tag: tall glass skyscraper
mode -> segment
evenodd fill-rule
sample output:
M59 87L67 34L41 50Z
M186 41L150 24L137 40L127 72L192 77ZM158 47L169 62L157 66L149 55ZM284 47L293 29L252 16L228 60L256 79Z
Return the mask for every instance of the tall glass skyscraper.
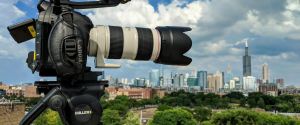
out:
M143 86L146 81L145 82L145 78L139 78L138 82L138 86Z
M163 77L163 70L161 65L159 68L159 77Z
M166 87L168 84L170 86L172 83L172 69L164 69L163 74L163 85L161 86Z
M180 87L180 75L177 73L176 72L174 79L174 87Z
M247 90L252 89L254 92L255 90L255 77L251 76L246 76L248 77L243 77L243 80L246 80L244 81L243 82L243 89Z
M251 56L248 55L248 45L246 40L245 55L244 57L243 55L243 77L251 76Z
M184 75L182 74L180 74L180 87L183 87L184 85Z
M198 84L201 88L201 90L204 90L204 88L207 88L207 71L199 71L197 72Z
M159 86L159 70L157 69L151 69L151 76L150 80L151 80L150 84L153 85L154 83L155 86Z

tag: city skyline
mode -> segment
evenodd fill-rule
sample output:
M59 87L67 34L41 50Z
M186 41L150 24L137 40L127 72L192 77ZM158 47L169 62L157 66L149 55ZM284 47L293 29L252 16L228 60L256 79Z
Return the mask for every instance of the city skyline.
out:
M297 18L293 18L292 14L297 14L299 4L295 1L273 1L271 5L268 1L262 1L258 2L248 1L234 1L230 2L220 1L178 1L163 0L153 1L137 1L122 5L112 8L98 9L78 10L89 16L95 25L111 25L127 27L153 27L160 26L187 26L192 28L192 31L186 33L192 38L193 44L191 50L185 54L193 59L192 63L187 67L175 66L166 66L144 61L114 60L105 60L106 63L121 64L121 69L104 69L106 74L115 77L133 79L137 77L148 77L148 71L161 66L165 69L169 69L180 74L190 73L192 69L196 69L206 71L211 74L220 71L226 73L226 68L229 62L231 66L233 75L242 79L243 73L243 63L241 59L244 54L245 39L247 39L249 50L251 57L252 76L260 79L262 70L261 65L267 62L269 69L271 82L275 78L283 78L286 85L300 85L300 79L298 76L300 72L299 38L300 26L294 22L299 22ZM33 40L18 44L13 40L7 30L7 26L31 18L37 18L37 11L35 6L39 0L26 1L11 0L13 1L0 1L3 6L0 11L6 12L12 8L8 13L0 16L0 17L7 20L0 25L0 56L1 60L0 71L0 81L6 84L33 83L41 79L36 71L33 76L25 61L29 52L35 49ZM93 71L100 71L103 69L94 69L94 58L88 57L88 66L91 66ZM50 78L46 77L44 79L55 80L55 78ZM174 14L175 9L178 13ZM232 13L233 11L238 13Z

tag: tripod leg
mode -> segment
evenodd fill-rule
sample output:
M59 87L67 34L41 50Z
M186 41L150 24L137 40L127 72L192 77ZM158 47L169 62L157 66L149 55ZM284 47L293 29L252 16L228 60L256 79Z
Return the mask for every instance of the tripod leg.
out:
M21 121L19 124L20 125L30 125L48 106L47 105L48 100L49 101L51 97L59 92L58 88L54 88L43 98L42 99L42 100L35 105Z

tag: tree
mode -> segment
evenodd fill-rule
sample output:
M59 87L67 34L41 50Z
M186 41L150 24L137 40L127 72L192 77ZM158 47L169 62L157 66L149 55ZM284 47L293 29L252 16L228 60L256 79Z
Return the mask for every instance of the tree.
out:
M103 112L103 116L102 116L101 120L103 123L105 125L118 123L120 120L119 112L116 110L105 109Z
M203 103L205 106L211 106L211 102L210 104L211 100L210 98L206 98Z
M55 111L53 111L49 108L48 108L42 112L34 121L33 124L40 125L63 125L60 118L58 113Z
M257 103L257 106L260 108L265 109L265 103L263 99L261 97Z
M125 105L121 103L117 103L109 107L110 110L117 110L118 111L120 115L125 115L127 113L128 107Z
M194 119L195 117L196 121L201 122L208 120L210 119L208 118L210 118L212 114L212 110L210 109L209 109L202 107L197 107L197 108L193 110L194 114Z
M153 120L149 120L147 124L148 125L196 125L196 120L194 119L192 114L185 110L181 108L178 108L169 110L161 111L156 111L154 115L153 116Z
M108 90L105 89L105 93L102 97L102 98L107 100L108 98L109 100L109 94Z
M217 105L217 106L215 107L224 109L225 107L225 109L230 108L229 103L229 99L225 99L227 98L223 99L220 99L220 100ZM215 99L217 99L216 97Z
M173 108L165 104L163 104L157 107L157 111L162 111L171 109Z
M158 95L156 93L153 97L153 99L156 105L158 103L159 99Z
M138 115L133 113L132 109L131 111L124 116L122 121L121 122L122 125L140 125L140 120Z
M293 118L289 116L284 116L280 114L275 115L270 113L259 113L252 110L224 110L220 112L222 113L214 113L209 121L205 121L200 124L203 125L213 125L217 124L217 125L221 124L228 125L237 125L235 124L244 125L289 125L295 125L300 124L300 121Z
M246 98L245 97L242 92L231 92L221 97L226 98L227 97L231 99L237 99L238 100L242 98Z
M241 107L245 107L246 102L244 98L241 98L240 101L239 106Z
M137 102L138 101L134 98L129 98L130 108L135 107L135 105Z
M256 101L253 99L249 99L248 102L248 106L249 104L250 108L252 108L256 107Z
M196 106L203 106L203 103L201 99L196 99L195 102L196 102Z
M211 107L217 107L217 106L219 102L219 98L213 98L211 102Z
M189 99L185 99L184 102L184 106L190 106L191 100Z

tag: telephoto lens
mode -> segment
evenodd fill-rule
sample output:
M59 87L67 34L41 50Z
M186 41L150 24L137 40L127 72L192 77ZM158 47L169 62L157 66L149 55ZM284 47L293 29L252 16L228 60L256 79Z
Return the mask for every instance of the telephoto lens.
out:
M192 30L190 28L184 27L156 27L155 29L134 27L103 26L97 26L91 29L90 34L90 38L88 46L88 55L95 57L101 57L109 59L125 59L136 60L153 61L157 63L169 65L189 65L192 59L183 55L185 53L191 48L192 44L190 37L183 33L183 32Z

